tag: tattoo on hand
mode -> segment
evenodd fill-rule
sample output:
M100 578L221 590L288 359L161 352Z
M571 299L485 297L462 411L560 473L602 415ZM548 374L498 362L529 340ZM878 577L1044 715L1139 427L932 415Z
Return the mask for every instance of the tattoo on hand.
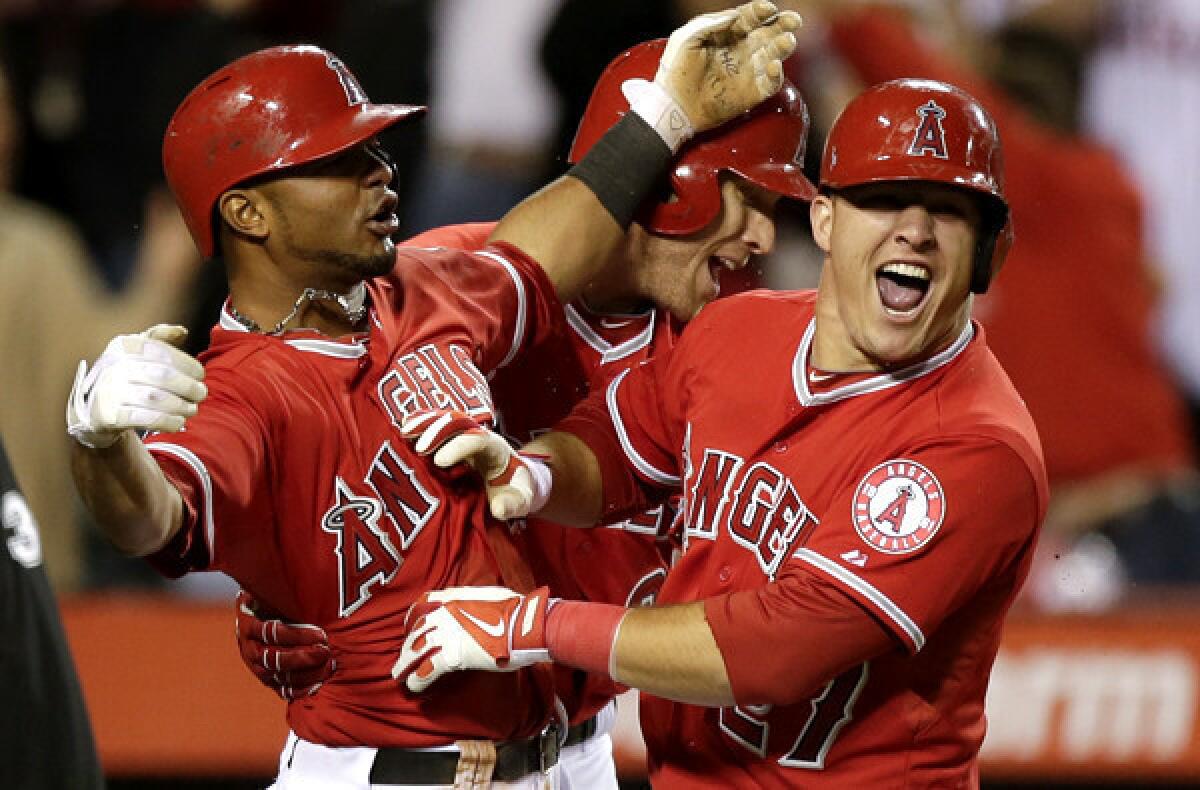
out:
M739 69L736 60L731 51L727 49L722 49L719 54L720 59L725 71L726 75L733 76L739 73Z

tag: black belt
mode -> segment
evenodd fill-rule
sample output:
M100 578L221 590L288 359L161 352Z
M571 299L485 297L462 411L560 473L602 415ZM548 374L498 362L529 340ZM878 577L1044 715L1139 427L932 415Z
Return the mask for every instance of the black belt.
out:
M434 784L454 784L460 756L458 751L422 751L399 748L379 748L369 775L369 781L373 784L419 785ZM496 763L492 778L496 781L512 782L534 773L543 773L557 763L559 750L557 729L551 728L541 735L524 741L497 743L496 748Z
M565 748L579 744L595 735L598 728L598 716L594 716L578 724L569 727L566 738L563 744L563 748Z

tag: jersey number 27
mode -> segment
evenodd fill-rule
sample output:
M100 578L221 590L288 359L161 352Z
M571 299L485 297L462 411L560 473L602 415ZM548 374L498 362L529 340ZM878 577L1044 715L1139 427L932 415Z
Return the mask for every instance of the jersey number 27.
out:
M778 763L785 767L813 770L824 770L826 758L841 729L852 717L853 708L868 678L869 664L865 663L849 670L831 681L815 696L809 700L810 712L788 752L778 759ZM770 705L726 707L720 710L720 725L725 734L760 757L766 757L771 734ZM794 720L794 712L788 720Z

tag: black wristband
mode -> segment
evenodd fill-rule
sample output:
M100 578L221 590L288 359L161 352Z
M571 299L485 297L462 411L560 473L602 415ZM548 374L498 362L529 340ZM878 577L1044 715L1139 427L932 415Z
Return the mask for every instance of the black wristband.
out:
M672 152L656 131L634 112L627 112L624 117L606 132L587 153L568 173L588 187L623 229L628 228L637 210L658 182L673 158Z

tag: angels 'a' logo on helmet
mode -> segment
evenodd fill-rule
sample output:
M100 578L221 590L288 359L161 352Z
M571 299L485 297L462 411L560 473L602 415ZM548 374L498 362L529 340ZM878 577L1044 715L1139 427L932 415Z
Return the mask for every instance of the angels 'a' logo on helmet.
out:
M909 148L908 153L913 156L923 156L927 153L931 153L935 158L949 159L945 137L945 132L942 121L947 115L946 111L931 99L926 103L918 108L916 112L920 118L920 122Z
M941 484L932 472L920 464L910 460L896 459L879 464L865 476L857 488L852 505L852 517L855 528L864 541L877 550L892 554L903 554L918 550L933 538L944 520L945 502Z

